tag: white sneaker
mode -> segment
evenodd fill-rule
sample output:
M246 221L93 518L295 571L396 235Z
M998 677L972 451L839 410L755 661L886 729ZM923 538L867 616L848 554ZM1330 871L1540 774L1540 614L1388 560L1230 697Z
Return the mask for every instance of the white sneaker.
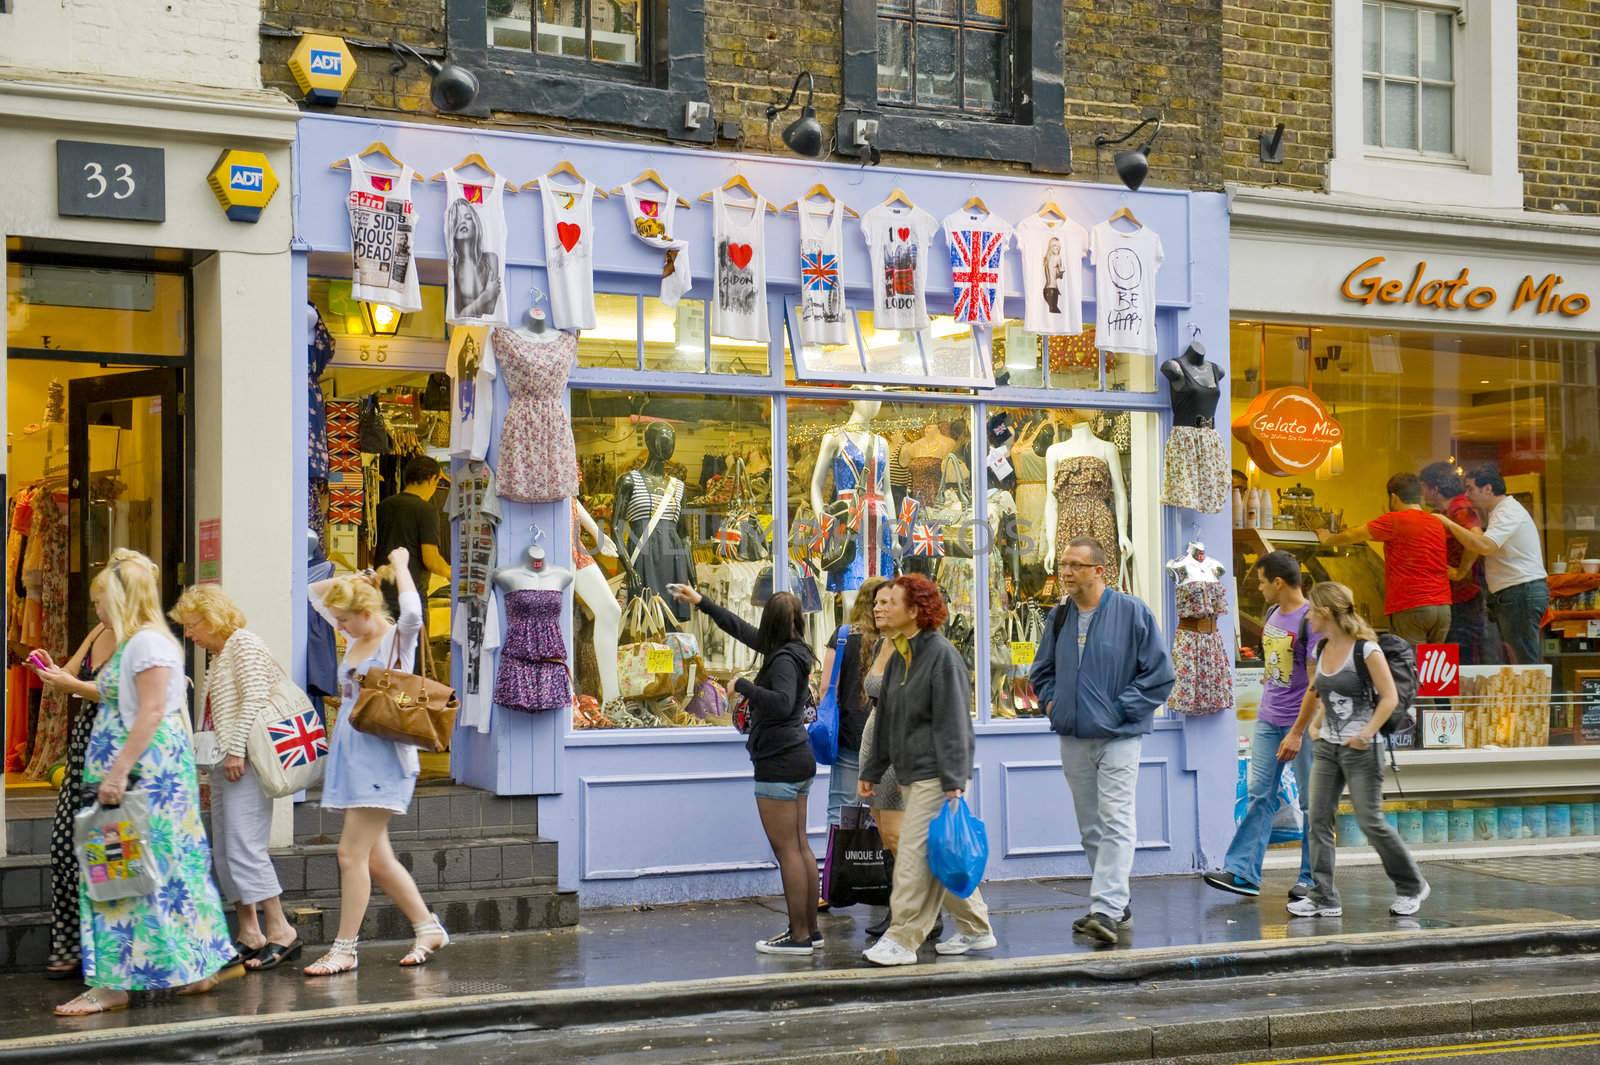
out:
M997 939L992 933L976 936L958 932L954 935L938 943L934 949L940 955L963 955L971 951L991 950L997 946Z
M863 957L874 965L886 967L917 964L918 959L917 954L885 935L870 948L863 952Z
M1395 916L1400 917L1412 916L1419 912L1421 905L1431 895L1431 885L1424 881L1420 893L1415 896L1397 896L1390 908L1390 913Z
M1328 906L1320 905L1311 898L1307 897L1290 901L1287 906L1287 910L1291 915L1299 917L1342 917L1342 906Z

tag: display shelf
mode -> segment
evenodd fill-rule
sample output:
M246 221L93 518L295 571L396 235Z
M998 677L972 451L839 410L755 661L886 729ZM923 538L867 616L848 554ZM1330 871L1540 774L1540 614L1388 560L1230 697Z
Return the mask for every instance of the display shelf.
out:
M1428 844L1408 844L1408 849L1416 861L1468 861L1476 859L1507 858L1567 853L1591 854L1600 848L1600 836L1583 836L1452 842ZM1337 847L1337 865L1340 869L1355 866L1375 866L1381 864L1381 858L1369 844ZM1273 846L1265 857L1263 868L1268 871L1297 870L1301 861L1298 844Z
M1600 745L1592 746L1440 749L1397 749L1394 753L1399 770L1397 787L1392 771L1385 778L1385 797L1411 797L1489 793L1531 795L1595 788L1600 780Z

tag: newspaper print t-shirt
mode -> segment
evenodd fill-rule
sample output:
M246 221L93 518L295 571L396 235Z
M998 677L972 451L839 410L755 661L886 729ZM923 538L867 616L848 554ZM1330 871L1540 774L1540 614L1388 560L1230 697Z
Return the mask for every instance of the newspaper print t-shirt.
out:
M862 232L869 248L874 299L874 324L878 330L914 330L926 328L929 324L926 302L926 264L929 244L940 223L930 214L919 207L885 203L867 211L861 219Z
M455 169L444 172L446 184L445 243L447 266L446 321L453 325L503 325L509 322L505 280L507 241L503 180L492 176L481 182L466 181Z
M943 221L950 257L953 300L953 317L958 321L979 325L987 325L1004 319L1004 251L1011 238L1011 226L992 214L962 211L949 214Z
M422 310L420 286L414 261L415 209L410 189L416 172L407 166L397 175L373 172L355 155L347 160L352 175L347 203L352 237L352 299L387 305L405 313Z
M770 339L767 310L764 227L767 205L764 199L730 201L719 188L713 192L713 204L716 252L715 261L713 331L715 335L729 338L765 342Z
M1015 231L1023 266L1024 328L1029 333L1051 336L1073 336L1083 332L1082 311L1082 261L1087 251L1088 233L1082 226L1069 219L1053 222L1036 213L1019 222Z
M1155 231L1143 226L1131 232L1123 232L1107 221L1094 227L1090 235L1091 256L1096 269L1096 341L1101 350L1154 356L1156 352L1155 312L1155 289L1157 273L1164 258L1162 243Z
M803 341L813 344L840 345L849 343L848 316L844 300L842 254L842 223L844 208L842 203L821 204L799 201L802 303L800 328Z
M457 722L462 728L471 728L480 733L488 732L491 724L494 665L493 656L503 643L498 596L483 603L474 602L456 610L451 639L463 652L462 684L457 694L460 705Z
M461 327L452 331L447 367L451 385L451 413L450 448L452 457L464 457L481 461L487 457L493 425L494 385L497 369L492 347L487 341L488 331L486 327Z
M453 564L458 601L487 601L497 560L496 530L502 514L492 469L482 461L469 460L455 472L446 502L446 513L457 522L457 549Z

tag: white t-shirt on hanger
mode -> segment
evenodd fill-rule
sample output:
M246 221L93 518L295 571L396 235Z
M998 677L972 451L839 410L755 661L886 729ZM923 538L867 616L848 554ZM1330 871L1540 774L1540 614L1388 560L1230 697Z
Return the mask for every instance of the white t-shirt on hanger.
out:
M936 218L922 208L895 203L879 205L866 212L861 219L861 228L870 252L875 326L881 330L925 329L930 323L926 307L926 275L929 243L940 226Z
M454 169L444 172L446 185L445 238L447 270L446 321L453 325L492 325L509 323L506 284L507 227L504 206L504 179L492 176L481 182L467 181Z
M478 646L479 657L476 689L471 685L464 660L457 696L460 703L457 722L460 727L473 729L480 733L488 733L492 719L493 694L498 652L503 643L498 596L495 592L484 605L482 641ZM454 611L452 641L464 657L469 654L472 645L470 629L472 610L462 603Z
M653 192L641 196L638 185L630 184L622 187L629 216L636 237L648 246L664 253L660 297L667 306L675 306L692 285L692 279L687 242L676 238L674 222L678 196L670 187L659 196Z
M1083 331L1082 310L1082 261L1087 251L1088 233L1082 226L1070 219L1053 223L1043 215L1034 214L1020 221L1014 228L1023 264L1024 329L1031 333L1046 335L1077 335Z
M454 328L451 337L446 369L450 379L451 418L450 445L452 456L481 460L486 458L491 438L494 404L494 385L497 369L492 347L489 343L487 327L462 327Z
M597 325L593 283L593 242L592 206L595 186L586 180L580 188L557 186L547 176L539 181L544 213L546 263L549 284L551 317L556 328L562 330L592 330Z
M352 175L347 203L352 237L352 299L388 305L404 313L423 309L414 255L416 213L411 191L415 171L406 165L398 175L371 171L358 156L350 156L347 161Z
M953 317L958 321L978 325L988 325L1004 319L1003 305L1005 280L1004 252L1013 232L1010 225L990 212L957 211L947 216L942 221L950 256L953 300Z
M1165 257L1159 235L1144 225L1131 232L1123 232L1107 221L1094 226L1090 235L1091 256L1096 269L1096 346L1101 350L1154 356L1157 352L1155 321L1157 272Z
M722 337L762 342L770 341L765 263L766 253L764 234L766 201L758 196L755 200L730 200L720 188L712 191L716 250L714 283L713 334Z
M803 341L812 344L840 345L850 343L849 317L843 285L842 224L844 205L837 201L827 204L817 204L802 200L798 203L801 259L801 286L800 329Z

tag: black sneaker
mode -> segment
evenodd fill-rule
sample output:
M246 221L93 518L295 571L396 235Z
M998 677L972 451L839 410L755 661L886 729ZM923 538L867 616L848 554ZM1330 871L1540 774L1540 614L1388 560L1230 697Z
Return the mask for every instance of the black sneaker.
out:
M1083 922L1082 934L1086 937L1108 945L1115 945L1120 942L1119 921L1105 914L1095 912L1088 915Z
M788 931L778 936L756 943L757 952L766 954L790 956L811 956L813 952L813 943L809 939L802 941L795 940Z
M1290 889L1288 893L1288 897L1291 901L1310 897L1312 890L1312 885L1297 882Z
M1260 887L1235 874L1224 870L1203 873L1202 881L1209 886L1222 891L1246 897L1259 897Z
M1131 907L1126 907L1121 918L1116 922L1118 929L1130 928L1133 922ZM1092 914L1087 914L1073 922L1072 928L1075 933L1084 934Z
M867 937L871 939L881 938L892 924L892 913L886 913L882 920L873 924L868 926L865 930Z
M937 920L924 941L935 941L941 938L944 934L945 926L942 914L936 919Z

